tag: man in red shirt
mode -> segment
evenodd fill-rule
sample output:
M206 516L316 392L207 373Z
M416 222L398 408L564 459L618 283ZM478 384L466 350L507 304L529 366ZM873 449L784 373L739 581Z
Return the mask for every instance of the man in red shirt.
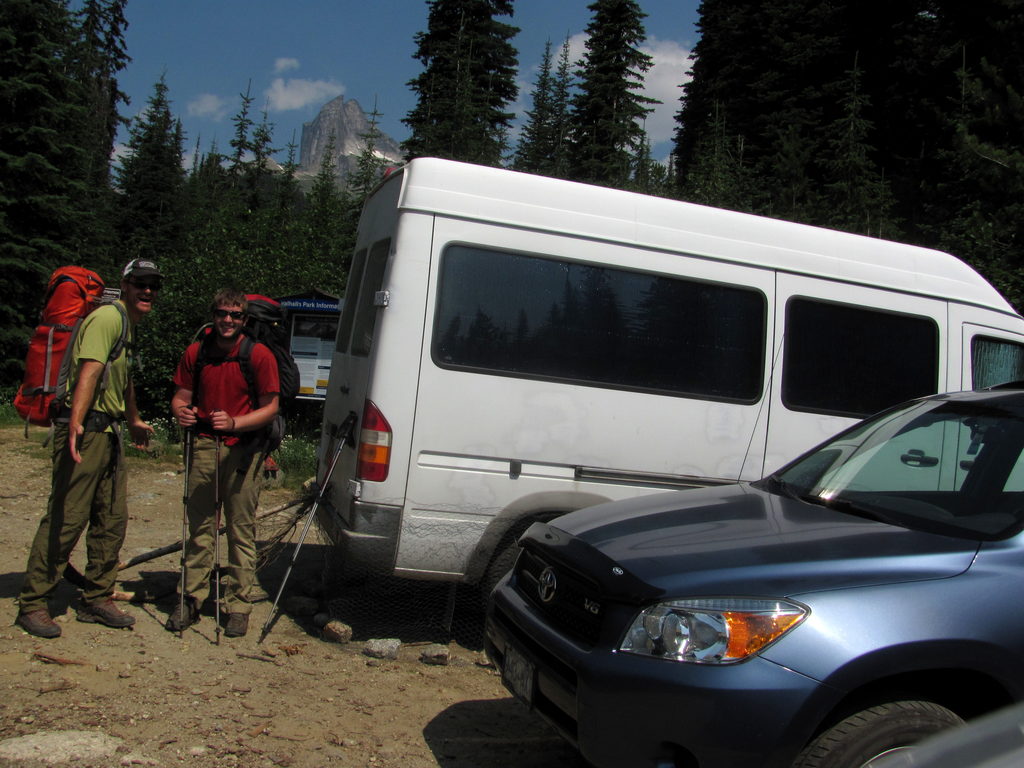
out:
M228 563L223 600L228 615L225 636L234 637L245 635L252 606L250 598L255 582L256 541L255 522L261 464L256 455L260 434L278 413L279 379L275 355L264 345L246 338L244 331L247 303L244 293L225 289L216 294L212 302L213 326L202 340L191 344L186 350L173 377L177 389L171 401L171 409L180 426L192 431L194 439L187 494L188 541L184 553L184 597L168 617L166 629L177 632L199 620L200 593L208 590L217 533L215 529L215 480L219 480L219 496L227 529ZM244 350L251 344L248 363L244 362Z

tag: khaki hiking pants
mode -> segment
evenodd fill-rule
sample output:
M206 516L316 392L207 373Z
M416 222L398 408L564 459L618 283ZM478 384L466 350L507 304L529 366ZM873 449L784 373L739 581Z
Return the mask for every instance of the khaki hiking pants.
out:
M249 597L255 583L256 541L255 519L260 487L258 481L262 467L258 456L247 455L243 447L221 444L219 473L215 472L217 449L213 438L195 437L189 481L187 511L189 532L189 539L185 555L185 594L201 604L210 590L210 581L215 555L215 508L214 477L219 474L220 496L222 507L221 526L226 526L226 537L222 537L220 561L223 609L230 613L250 614L252 607Z

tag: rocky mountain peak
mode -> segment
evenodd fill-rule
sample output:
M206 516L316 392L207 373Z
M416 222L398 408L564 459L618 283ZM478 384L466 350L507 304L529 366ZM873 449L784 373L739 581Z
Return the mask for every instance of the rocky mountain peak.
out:
M311 121L303 124L300 148L299 171L313 176L318 172L331 135L335 137L334 157L339 183L343 184L350 171L354 169L358 156L366 146L365 136L371 129L369 118L355 99L345 100L343 96L339 96L323 106L317 116ZM403 156L397 141L382 133L375 142L375 148L378 154L395 164L401 163Z

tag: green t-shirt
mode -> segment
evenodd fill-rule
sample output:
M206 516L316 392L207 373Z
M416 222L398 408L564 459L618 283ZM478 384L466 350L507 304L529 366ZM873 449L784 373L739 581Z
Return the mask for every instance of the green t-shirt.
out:
M92 360L106 364L110 353L122 333L122 313L114 305L104 305L94 310L85 318L77 336L72 355L72 375L68 390L69 396L73 394L81 360ZM126 393L128 385L132 342L134 338L134 328L130 322L124 351L109 366L106 387L102 387L102 376L90 408L120 418L126 411Z

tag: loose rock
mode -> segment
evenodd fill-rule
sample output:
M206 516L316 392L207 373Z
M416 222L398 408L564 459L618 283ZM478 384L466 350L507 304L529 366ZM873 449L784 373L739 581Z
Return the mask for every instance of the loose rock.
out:
M353 632L352 627L339 620L331 620L324 625L322 629L322 637L325 641L340 643L346 643L351 640Z
M379 659L397 659L399 650L401 645L401 641L397 639L371 639L368 640L363 652L368 656Z

